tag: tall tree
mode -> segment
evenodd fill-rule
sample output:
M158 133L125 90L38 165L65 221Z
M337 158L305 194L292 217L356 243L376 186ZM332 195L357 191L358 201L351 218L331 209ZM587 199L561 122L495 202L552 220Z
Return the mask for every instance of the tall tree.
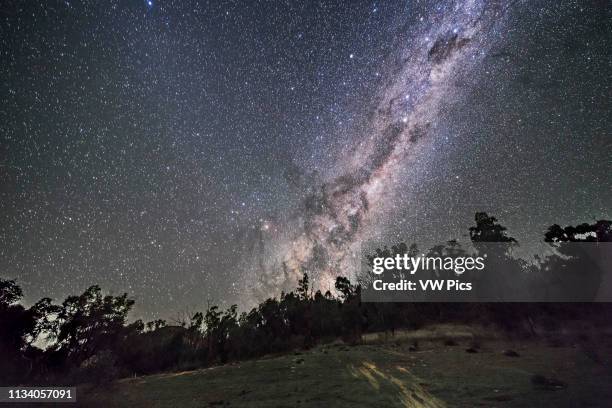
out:
M81 295L68 297L63 303L56 322L55 338L56 342L54 347L59 352L64 353L72 363L77 364L101 350L114 348L119 340L125 325L128 314L135 301L128 298L126 293L119 296L103 296L99 286L95 285L89 288Z
M485 212L479 212L475 214L476 226L470 227L469 230L470 237L473 242L516 242L516 240L512 237L507 236L506 232L507 228L497 223L497 218L490 216Z

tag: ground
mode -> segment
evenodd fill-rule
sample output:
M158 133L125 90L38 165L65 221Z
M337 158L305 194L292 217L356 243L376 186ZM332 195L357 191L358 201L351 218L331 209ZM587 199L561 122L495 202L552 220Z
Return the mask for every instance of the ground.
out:
M105 389L94 389L88 386L80 387L76 393L81 406L169 407L475 407L604 407L612 406L612 371L611 367L612 343L583 339L577 342L553 339L511 341L500 337L485 338L468 331L456 331L452 333L428 332L398 333L394 336L371 335L363 339L365 344L350 346L339 343L318 347L312 350L194 371L156 375L122 380Z

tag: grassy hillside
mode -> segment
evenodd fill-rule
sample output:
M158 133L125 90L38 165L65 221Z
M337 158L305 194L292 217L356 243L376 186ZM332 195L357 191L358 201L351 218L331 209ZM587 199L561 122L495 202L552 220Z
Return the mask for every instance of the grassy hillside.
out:
M415 337L399 335L391 341L381 342L370 336L370 344L351 346L339 344L320 347L307 352L194 371L158 375L122 380L105 390L80 387L77 398L85 406L166 407L389 407L505 407L568 407L579 406L600 407L609 406L612 399L611 343L602 344L585 341L581 344L555 341L520 342L492 339L476 342L463 332L454 336L437 336L415 335L419 342L415 348ZM510 349L519 356L503 354Z

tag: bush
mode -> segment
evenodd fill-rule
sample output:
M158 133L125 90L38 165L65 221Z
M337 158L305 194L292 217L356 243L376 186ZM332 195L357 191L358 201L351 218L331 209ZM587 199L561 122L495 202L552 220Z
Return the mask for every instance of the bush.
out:
M106 385L119 377L120 373L117 365L117 361L113 353L109 350L103 350L83 361L77 371L78 376L77 380L81 382L89 382L95 385Z

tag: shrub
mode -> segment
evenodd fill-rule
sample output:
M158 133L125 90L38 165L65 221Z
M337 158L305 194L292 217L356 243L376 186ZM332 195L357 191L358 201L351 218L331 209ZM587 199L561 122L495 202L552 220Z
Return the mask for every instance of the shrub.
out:
M106 385L118 378L120 373L118 368L116 359L113 353L109 350L103 350L83 361L77 371L78 376L77 380L81 382L89 382L95 385Z

